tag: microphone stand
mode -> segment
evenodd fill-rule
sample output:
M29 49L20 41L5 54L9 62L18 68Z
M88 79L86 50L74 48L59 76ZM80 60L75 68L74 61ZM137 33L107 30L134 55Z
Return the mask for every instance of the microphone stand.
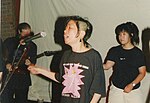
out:
M37 59L42 57L45 56L51 56L56 54L57 53L61 52L61 50L57 50L59 51L45 51L41 53L36 56Z
M1 96L7 85L15 71L19 65L23 57L27 50L28 49L24 48L24 51L22 55L16 65L14 64L15 62L16 56L17 58L17 53L19 49L19 47L22 45L19 44L16 51L15 50L15 54L12 62L12 71L8 71L10 72L8 73L4 82L4 85L2 85L2 89L0 91L0 96Z

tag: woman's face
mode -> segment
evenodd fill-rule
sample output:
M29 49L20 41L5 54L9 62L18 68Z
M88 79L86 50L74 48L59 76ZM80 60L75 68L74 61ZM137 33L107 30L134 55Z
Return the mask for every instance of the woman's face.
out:
M76 22L72 20L70 20L67 25L64 31L64 38L65 44L71 45L77 43L75 42L79 41L79 38L78 29L76 25Z
M122 45L125 45L131 43L131 37L129 35L126 31L123 31L119 33L119 40Z

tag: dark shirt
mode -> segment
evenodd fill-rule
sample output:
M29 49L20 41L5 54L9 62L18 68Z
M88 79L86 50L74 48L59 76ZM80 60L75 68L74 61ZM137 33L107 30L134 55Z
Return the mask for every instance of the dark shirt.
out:
M114 85L119 88L122 89L126 88L124 87L126 86L134 80L135 80L135 79L139 74L139 69L141 66L145 66L145 60L143 52L138 48L136 47L133 48L128 50L122 48L122 46L115 46L117 47L112 47L109 51L105 59L105 61L110 60L110 61L114 61L115 62L115 66L114 64L113 68L112 81L113 85ZM139 83L133 88L135 89L139 87L140 85L140 83Z
M20 45L19 47L19 39L15 37L10 37L12 38L9 38L4 41L4 45L8 52L8 56L7 59L6 64L9 63L13 65L13 67L18 66L16 67L18 67L15 71L13 76L12 77L10 81L10 83L12 86L12 88L22 88L27 87L32 84L31 83L30 73L27 69L27 67L29 66L25 65L25 60L28 59L32 62L31 63L35 64L36 62L37 48L36 44L32 42L26 43L26 45ZM13 68L11 68L13 69L15 68Z
M93 49L89 50L89 51L81 53L77 53L70 50L66 51L63 56L60 65L60 73L55 75L57 80L61 82L63 84L63 88L62 93L61 103L90 103L91 100L95 92L96 93L101 94L103 98L106 94L105 85L105 78L104 71L102 65L102 60L100 54L95 50Z

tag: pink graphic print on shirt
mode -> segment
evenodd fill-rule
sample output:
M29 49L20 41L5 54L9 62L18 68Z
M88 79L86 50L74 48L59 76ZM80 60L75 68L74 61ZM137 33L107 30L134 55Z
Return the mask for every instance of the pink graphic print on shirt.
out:
M80 69L79 68L79 64L73 64L75 65L70 65L69 68L65 67L64 66L65 70L65 75L63 76L64 80L62 84L65 86L65 87L62 92L62 94L64 94L69 93L73 96L71 97L80 98L80 95L78 91L78 90L82 89L78 86L81 85L85 84L81 81L81 78L85 77L84 76L79 74L84 71Z

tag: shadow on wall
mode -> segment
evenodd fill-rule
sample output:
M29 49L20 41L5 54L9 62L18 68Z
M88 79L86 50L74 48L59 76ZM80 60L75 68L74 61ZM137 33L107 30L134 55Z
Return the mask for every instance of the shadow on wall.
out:
M64 42L64 35L63 37L65 26L67 19L66 17L58 17L55 23L54 38L55 43L61 46L62 50L58 52L55 54L54 55L51 62L50 67L51 71L54 72L59 73L59 65L64 52L69 49L70 49L70 46L66 45ZM62 85L53 81L52 82L52 103L60 103L60 100L62 89L61 90Z
M142 49L145 55L146 60L147 72L149 72L150 74L150 28L147 28L143 30L142 33Z
M142 49L145 55L146 60L146 64L147 72L150 73L150 28L147 28L143 30L142 33L142 38L141 36L142 42ZM146 101L146 103L149 103L150 99L150 89L149 87L149 91Z
M37 57L37 59L45 56L53 56L50 64L50 69L52 72L59 73L59 65L64 52L65 51L71 48L69 47L71 46L66 45L64 42L64 35L63 37L66 21L67 21L67 17L58 17L55 23L54 35L54 39L55 43L61 46L61 50L53 51L45 51L37 55L36 59ZM52 99L53 100L50 100L52 103L60 103L61 93L62 90L61 89L62 85L61 84L50 80L50 79L42 75L39 75L39 77L48 81L50 81L49 84L49 91L51 91L50 88L51 90L50 86L52 81ZM50 99L51 99L51 97L50 92L49 95Z

